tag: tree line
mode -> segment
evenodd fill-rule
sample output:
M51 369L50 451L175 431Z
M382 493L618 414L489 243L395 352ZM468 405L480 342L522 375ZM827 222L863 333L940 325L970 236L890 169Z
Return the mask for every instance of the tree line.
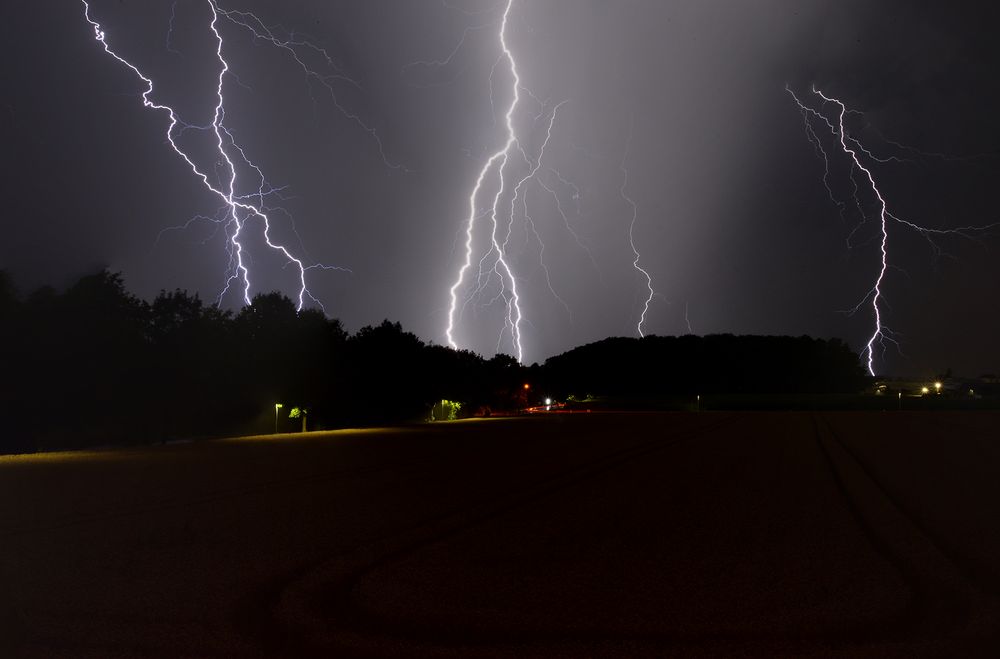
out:
M301 424L287 420L290 409L306 410L310 429L404 422L425 418L436 400L463 400L468 411L516 409L523 375L515 359L502 355L487 360L475 354L426 343L389 320L348 334L340 322L312 309L297 311L294 303L279 293L260 294L236 313L220 309L183 290L163 291L150 303L127 292L120 274L105 271L82 277L62 293L47 287L20 298L7 275L0 275L0 359L3 365L1 452L159 441L188 437L273 432L277 416L279 430L298 429Z
M461 416L515 412L550 397L669 395L713 392L857 392L866 382L858 357L843 342L807 338L735 336L615 338L581 347L529 367L504 354L488 359L474 353L426 343L389 320L348 333L340 322L312 309L297 311L294 303L279 293L260 294L238 312L222 310L183 290L163 291L150 303L128 293L120 274L104 271L82 277L61 293L47 286L23 297L16 292L7 274L0 271L0 362L4 367L0 396L0 453L163 441L180 438L261 433L300 428L286 417L292 409L304 410L310 430L426 420L440 401L460 402Z
M547 360L544 368L550 388L559 396L585 392L621 398L639 398L722 394L793 395L853 394L861 392L871 383L858 355L841 339L818 339L807 336L801 337L721 334L704 336L647 336L643 338L613 337L576 348Z

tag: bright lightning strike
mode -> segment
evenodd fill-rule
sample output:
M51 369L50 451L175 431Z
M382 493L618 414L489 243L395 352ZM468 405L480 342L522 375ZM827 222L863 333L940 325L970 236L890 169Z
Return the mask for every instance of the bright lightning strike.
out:
M632 264L634 269L644 278L648 294L644 301L643 309L635 329L641 338L645 336L643 328L650 305L655 295L650 274L640 264L641 256L636 245L634 236L638 215L638 208L636 203L626 192L628 185L628 170L626 165L631 148L632 134L633 127L630 125L628 141L619 168L622 175L622 182L619 190L620 194L631 210L631 217L628 230L629 243L634 257Z
M512 149L518 143L513 121L514 114L520 101L520 80L515 59L506 41L507 24L514 0L508 0L501 20L499 39L503 57L508 63L513 80L512 87L512 101L505 115L507 139L502 148L491 155L481 170L469 198L469 214L466 225L465 257L455 282L450 289L450 302L447 327L445 333L450 346L457 349L458 345L454 336L458 299L458 290L463 285L466 274L471 267L473 256L473 236L478 213L477 200L485 179L495 167L499 173L498 191L494 197L490 213L491 225L491 247L484 260L495 252L493 272L499 276L501 289L498 296L504 300L506 307L506 320L518 361L523 360L523 348L521 332L522 313L517 288L517 283L498 237L499 225L498 220L499 204L505 190L505 171Z
M498 36L500 53L489 74L491 109L496 107L494 77L505 65L511 76L510 101L503 116L505 139L501 147L486 159L469 196L469 214L464 224L465 240L464 260L449 291L450 302L445 335L450 346L457 348L456 325L469 305L479 299L488 300L485 305L502 304L504 308L503 326L497 340L497 353L509 345L520 362L524 357L523 325L529 322L525 317L519 285L523 282L516 276L512 257L515 222L522 218L525 246L532 240L538 245L537 257L545 287L554 300L564 308L571 325L573 316L570 306L557 292L546 258L546 247L529 206L528 196L532 183L555 200L555 207L568 232L597 268L593 255L571 225L553 183L544 180L551 173L561 186L575 190L574 202L579 205L579 190L544 161L560 112L568 101L561 101L552 107L524 86L515 56L508 43L508 27L514 0L508 0L503 7ZM529 122L540 131L544 125L544 135L536 154L530 154L514 123L519 117ZM465 30L458 44L445 59L420 61L407 65L442 66L450 63L472 32L486 26L479 25ZM477 250L473 245L485 234L488 239L476 267L473 260ZM493 200L484 209L479 197L487 194L484 188L489 188ZM522 98L537 106L529 113L522 111Z
M224 87L227 75L232 76L230 66L223 53L224 42L217 26L220 15L233 20L228 13L220 9L215 0L206 0L211 16L208 26L216 45L215 52L219 68L216 90L216 98L212 121L206 126L196 126L182 122L172 107L152 100L154 82L135 65L111 48L102 25L91 17L91 9L87 0L81 0L85 19L92 27L95 39L100 42L105 52L134 73L147 87L141 95L144 107L166 112L169 118L166 138L171 147L184 161L206 189L218 197L222 203L221 217L216 218L224 227L229 247L230 260L225 284L218 297L219 304L234 284L239 286L243 302L250 305L252 285L247 250L241 241L248 221L255 219L262 223L264 240L268 247L282 256L286 262L297 270L299 284L297 297L299 310L303 309L307 298L323 307L307 288L306 271L314 269L340 269L320 264L307 265L284 245L274 240L271 235L272 223L263 199L277 191L268 185L260 168L251 161L225 124L225 110ZM175 141L179 134L191 129L210 132L214 137L214 149L222 166L221 181L215 185L190 154ZM258 190L252 194L240 193L238 166L252 169L259 178ZM172 9L171 30L175 16Z
M871 191L877 201L880 236L880 257L877 275L871 288L851 312L856 313L870 300L874 324L873 331L865 345L866 361L869 373L874 376L876 344L884 351L888 342L899 346L892 332L884 323L884 288L890 264L889 246L890 222L909 229L926 238L938 255L942 252L934 241L935 237L952 235L972 239L974 234L998 227L1000 223L978 226L967 226L948 229L927 228L892 214L872 171L874 165L905 161L900 157L878 157L847 131L844 118L851 113L843 102L813 87L812 91L820 100L818 109L802 102L787 85L786 90L798 106L804 118L807 136L824 163L823 183L832 200L844 212L844 203L837 199L829 182L830 160L813 122L822 122L836 139L837 143L850 162L850 178L853 188L853 200L864 222L866 217L854 173L861 172L863 181ZM836 106L836 119L832 120L822 112L828 104Z

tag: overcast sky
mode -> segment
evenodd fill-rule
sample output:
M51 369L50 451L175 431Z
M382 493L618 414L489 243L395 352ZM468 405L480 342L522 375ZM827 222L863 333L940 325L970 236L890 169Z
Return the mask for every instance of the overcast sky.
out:
M870 298L852 315L844 313L864 300L880 270L878 209L866 179L855 169L860 207L852 200L851 161L821 124L813 124L830 156L826 166L808 138L802 115L784 86L814 104L813 84L861 114L848 115L848 131L876 155L908 160L865 160L895 216L940 230L1000 221L992 195L1000 178L996 11L969 3L755 0L513 0L506 35L525 89L513 118L520 145L535 164L554 108L562 102L536 179L526 182L512 218L509 195L501 200L500 233L521 301L523 358L529 363L609 335L636 335L647 289L628 241L632 209L622 194L623 160L628 173L627 197L635 202L634 244L656 292L642 328L648 334L761 333L842 337L860 352L875 327ZM445 344L451 287L463 262L469 195L485 162L506 140L503 114L511 103L512 78L498 39L505 0L230 0L222 9L253 12L281 38L324 47L332 62L301 46L301 56L331 87L305 74L292 56L222 18L218 24L231 74L225 78L226 126L282 197L271 197L272 237L305 262L349 268L307 272L311 293L351 330L389 318L429 341ZM142 81L101 49L78 1L19 2L4 10L0 107L5 208L0 262L26 291L45 282L58 286L102 265L122 272L130 290L150 300L161 289L186 288L214 301L225 284L229 258L221 225L197 219L182 230L162 231L217 212L221 206L165 141L168 116L141 106ZM923 235L891 222L881 312L902 346L875 357L878 372L932 374L950 367L969 376L1000 369L1000 317L995 294L1000 268L1000 231L936 237L936 248ZM171 105L188 124L211 123L219 68L207 0L93 0L90 13L105 29L109 45L155 81L154 101ZM474 298L469 276L460 287L455 342L485 354L514 351L495 274ZM244 232L253 293L277 290L296 296L295 269L263 244L259 222L248 221ZM204 133L189 131L180 142L216 178L224 170ZM474 272L488 242L489 215L474 225ZM478 209L490 208L500 178L494 168L485 179ZM533 167L513 151L505 191ZM248 195L260 185L244 167L237 188ZM239 308L235 290L223 298L224 307Z

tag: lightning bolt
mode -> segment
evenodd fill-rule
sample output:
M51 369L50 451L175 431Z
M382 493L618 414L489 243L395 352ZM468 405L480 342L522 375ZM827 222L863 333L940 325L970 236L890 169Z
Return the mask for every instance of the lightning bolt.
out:
M357 126L372 139L385 166L390 169L406 169L403 165L390 161L386 153L383 141L376 130L362 119L360 115L347 109L341 102L333 83L339 81L360 89L359 83L342 71L328 51L307 39L296 37L294 33L285 38L278 36L276 27L267 26L257 15L250 12L224 9L216 5L216 9L221 16L250 33L254 40L267 43L288 54L309 80L315 81L325 89L336 109L346 118ZM324 74L312 68L306 61L306 55L309 51L318 58L334 73ZM318 102L314 95L313 102Z
M574 318L570 306L557 291L546 258L546 247L529 206L529 194L532 185L551 197L566 230L587 255L603 282L603 277L590 250L571 225L556 185L573 190L573 200L579 213L580 190L546 162L546 154L561 112L568 102L564 100L552 106L524 86L514 54L508 42L508 28L515 0L507 0L503 7L498 33L500 52L489 73L490 104L496 117L494 74L505 65L511 76L510 101L503 115L505 138L503 144L486 159L471 190L468 202L469 213L464 223L464 258L449 292L449 306L445 336L450 347L458 348L455 326L473 300L486 299L486 308L497 303L505 306L503 325L498 337L497 352L501 351L509 337L509 345L520 362L524 357L524 325L532 323L525 317L519 285L523 280L516 275L511 255L514 246L513 233L518 219L523 220L524 248L532 241L538 245L537 261L546 290L564 309L571 324ZM545 133L536 155L529 154L515 126L515 117L521 117ZM472 31L483 29L481 24L464 30L458 44L444 59L416 61L407 66L443 66L451 63ZM476 264L475 242L482 239L484 233L489 240ZM484 210L480 200L486 186L490 186L492 198ZM522 112L522 108L529 100L536 108ZM545 182L551 176L557 180Z
M173 31L176 18L176 12L178 0L174 0L171 6L171 12L168 24L168 28L166 40L166 50L175 55L180 55L180 52L173 47L172 42Z
M943 253L933 238L943 236L957 236L973 240L977 234L1000 226L1000 222L979 226L965 226L946 229L930 228L899 217L892 213L871 169L876 164L899 163L907 160L894 156L880 158L849 133L845 125L845 116L856 112L849 110L843 102L813 87L811 92L820 99L820 110L802 102L789 86L785 89L798 106L805 121L807 136L824 162L823 182L830 197L843 211L843 202L837 199L828 180L830 161L819 136L811 122L822 122L836 139L837 143L850 162L850 177L853 187L853 199L864 223L867 219L859 194L855 173L861 172L863 181L877 200L880 247L879 267L872 286L850 313L856 313L869 301L875 326L865 345L866 362L869 373L875 375L876 344L884 353L887 342L899 346L893 331L884 324L885 298L883 290L890 265L889 247L890 223L914 231L926 239L938 255ZM831 121L821 110L830 103L837 108L835 120ZM914 153L922 153L915 150L909 150Z
M640 337L645 337L643 328L650 305L655 294L652 284L652 279L649 273L640 265L641 257L635 242L635 228L638 218L638 208L636 203L626 192L629 181L629 175L626 165L630 152L634 126L630 123L629 133L625 151L619 165L619 169L622 176L622 181L619 191L621 196L632 211L628 229L629 244L634 257L632 263L633 267L645 280L648 295L645 299L642 312L636 326L636 330Z
M566 212L560 197L554 186L545 182L540 178L536 178L538 185L552 196L558 215L562 220L566 231L573 239L582 252L584 252L602 284L605 284L604 276L589 246L582 239L578 233L573 227ZM576 207L576 214L578 218L581 212L580 205L581 192L578 186L564 178L557 170L550 168L549 171L563 187L572 190L571 197Z
M220 199L223 208L213 220L222 225L227 237L229 261L225 283L217 299L219 305L232 286L237 285L241 290L242 302L250 305L252 288L247 250L241 241L248 222L254 218L263 224L263 238L269 248L283 257L286 263L297 270L299 285L297 295L299 311L305 306L307 298L322 307L322 303L308 290L305 272L314 269L343 269L316 263L308 266L283 244L275 241L271 236L272 224L263 200L278 190L269 186L260 167L251 161L224 123L226 115L224 93L224 86L227 75L232 76L230 66L223 53L224 44L218 25L220 15L230 18L213 0L205 0L212 16L208 26L216 43L215 53L219 66L212 122L205 126L197 126L183 122L172 107L152 100L154 81L127 59L111 48L102 25L91 17L91 9L87 0L81 0L85 19L105 52L134 73L147 87L141 96L144 107L166 113L169 119L166 138L173 151L184 161L206 189ZM177 136L188 130L206 131L214 136L214 146L222 171L216 172L219 183L213 183L209 176L177 142ZM259 178L258 188L254 194L239 194L240 187L237 161L244 167L251 169ZM175 15L175 6L171 14L171 31Z
M572 313L569 306L562 297L558 295L553 286L549 269L544 260L545 246L535 227L534 222L530 215L526 195L524 191L526 184L530 181L537 181L542 189L546 188L536 176L541 168L546 148L551 140L554 125L560 108L564 106L568 101L561 101L552 109L544 140L540 148L538 157L528 174L521 178L515 186L511 201L510 213L511 221L508 225L508 232L502 247L506 250L511 237L515 207L519 198L522 200L523 214L528 231L533 235L540 246L539 258L545 277L547 287L553 296L564 308L572 321ZM526 154L524 159L528 160Z
M501 20L499 39L502 52L501 59L506 59L513 79L512 88L512 99L505 116L506 140L502 148L490 156L479 173L469 198L469 215L466 221L465 257L455 282L450 289L450 302L447 326L445 332L449 345L453 348L459 348L454 335L459 289L464 283L466 274L472 266L473 254L473 238L478 212L477 199L487 176L495 167L498 173L498 189L494 197L489 215L491 223L490 249L484 259L496 253L492 271L500 277L500 291L498 297L503 299L506 305L506 323L511 333L511 339L519 362L523 359L523 348L521 330L522 314L516 280L498 237L499 227L498 215L500 202L506 187L505 171L512 149L518 143L513 121L514 114L520 101L520 78L514 56L506 41L507 24L514 0L508 0ZM479 290L483 286L481 276Z
M405 73L409 70L416 67L441 68L451 64L465 45L469 37L472 33L483 29L490 26L490 22L485 24L470 26L465 28L460 39L449 54L442 58L430 60L419 60L407 63L403 67L402 71ZM448 84L454 81L454 77L445 83L438 83L439 85Z

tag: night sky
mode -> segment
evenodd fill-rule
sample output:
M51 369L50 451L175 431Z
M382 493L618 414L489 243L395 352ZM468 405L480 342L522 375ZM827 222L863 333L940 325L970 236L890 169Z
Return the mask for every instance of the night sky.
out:
M908 160L868 163L894 215L937 230L1000 221L993 202L1000 171L998 10L981 3L755 0L514 0L506 33L526 90L514 119L525 153L537 159L552 109L562 101L537 179L525 185L524 199L545 253L516 206L508 251L524 313L522 340L527 363L612 335L634 335L646 292L628 241L631 208L621 193L623 158L628 172L627 196L636 202L635 243L656 290L643 329L650 334L755 333L842 337L860 352L874 328L870 304L845 315L865 297L879 271L877 210L858 176L865 226L851 197L850 161L826 132L831 187L844 207L832 202L823 183L824 168L786 84L805 101L813 84L860 113L848 116L848 131L875 154ZM234 0L221 8L253 12L283 38L309 40L329 52L334 67L310 50L302 57L328 81L342 107L286 53L222 18L223 53L235 75L225 78L226 126L283 197L269 200L288 211L272 213L273 235L304 261L350 269L308 271L309 289L350 331L389 317L426 340L444 344L450 289L462 262L469 194L484 163L506 141L503 113L511 102L511 77L498 40L504 0ZM225 233L210 221L194 221L184 230L162 231L217 212L220 205L165 142L168 116L141 106L142 81L103 51L76 0L8 3L2 23L1 145L5 205L0 260L24 292L45 283L59 287L101 266L123 273L128 289L149 300L161 289L185 288L213 301L224 286L228 262ZM948 368L968 376L1000 371L1000 310L995 293L1000 276L1000 230L934 238L937 246L895 222L889 226L889 269L883 284L885 320L902 344L875 358L880 373L933 374ZM109 45L156 82L153 100L173 106L192 125L212 121L218 72L207 0L92 0L92 17L105 28ZM454 333L459 344L487 355L512 351L509 335L501 337L504 309L489 281L484 293L464 307ZM295 296L295 270L263 247L258 226L246 224L254 293L278 290ZM208 144L193 131L185 142L210 171L221 172ZM497 188L490 178L478 203L487 208ZM222 305L238 309L240 295L230 292ZM258 187L249 175L241 180L244 195Z

